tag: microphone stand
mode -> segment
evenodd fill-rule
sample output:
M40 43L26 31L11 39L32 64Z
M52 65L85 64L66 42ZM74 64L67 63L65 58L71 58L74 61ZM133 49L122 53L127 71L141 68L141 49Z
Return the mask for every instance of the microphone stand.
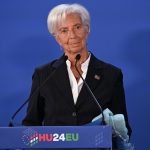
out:
M101 112L102 116L102 123L100 124L105 125L106 125L104 118L103 110L101 106L95 96L91 90L89 86L82 76L77 67L77 62L80 60L81 56L80 54L77 54L75 58L76 60L75 64L75 68L77 71L79 75L83 81L83 82L91 95L95 102L99 108Z

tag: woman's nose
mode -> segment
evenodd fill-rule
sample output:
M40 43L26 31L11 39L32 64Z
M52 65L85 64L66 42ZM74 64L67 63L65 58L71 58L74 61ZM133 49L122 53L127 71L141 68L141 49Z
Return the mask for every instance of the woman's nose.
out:
M69 38L74 38L76 36L76 32L75 34L74 30L69 30L69 36L68 34Z

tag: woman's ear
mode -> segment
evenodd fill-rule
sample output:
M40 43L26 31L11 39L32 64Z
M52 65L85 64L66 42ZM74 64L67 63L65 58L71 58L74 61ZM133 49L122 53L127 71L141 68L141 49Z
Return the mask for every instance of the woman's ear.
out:
M89 35L89 31L87 31L86 38L87 39Z
M54 35L54 37L58 44L61 46L62 44L59 37L60 36Z
M86 34L85 38L86 37L87 40L90 33L90 29L89 26L86 26L86 31L85 29Z
M87 40L89 35L89 31L86 31L85 38Z

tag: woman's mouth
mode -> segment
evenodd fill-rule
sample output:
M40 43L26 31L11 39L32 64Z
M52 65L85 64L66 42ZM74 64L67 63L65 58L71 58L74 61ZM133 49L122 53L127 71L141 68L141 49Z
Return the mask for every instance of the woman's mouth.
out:
M74 47L79 46L80 42L76 42L74 43L69 44Z

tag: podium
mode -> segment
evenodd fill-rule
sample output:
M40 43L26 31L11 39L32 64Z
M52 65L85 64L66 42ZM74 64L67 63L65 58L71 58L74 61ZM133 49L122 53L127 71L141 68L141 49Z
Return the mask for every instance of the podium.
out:
M27 148L106 148L111 149L112 147L112 131L111 126L30 126L26 127L0 127L0 149L7 149L12 148L10 149Z

